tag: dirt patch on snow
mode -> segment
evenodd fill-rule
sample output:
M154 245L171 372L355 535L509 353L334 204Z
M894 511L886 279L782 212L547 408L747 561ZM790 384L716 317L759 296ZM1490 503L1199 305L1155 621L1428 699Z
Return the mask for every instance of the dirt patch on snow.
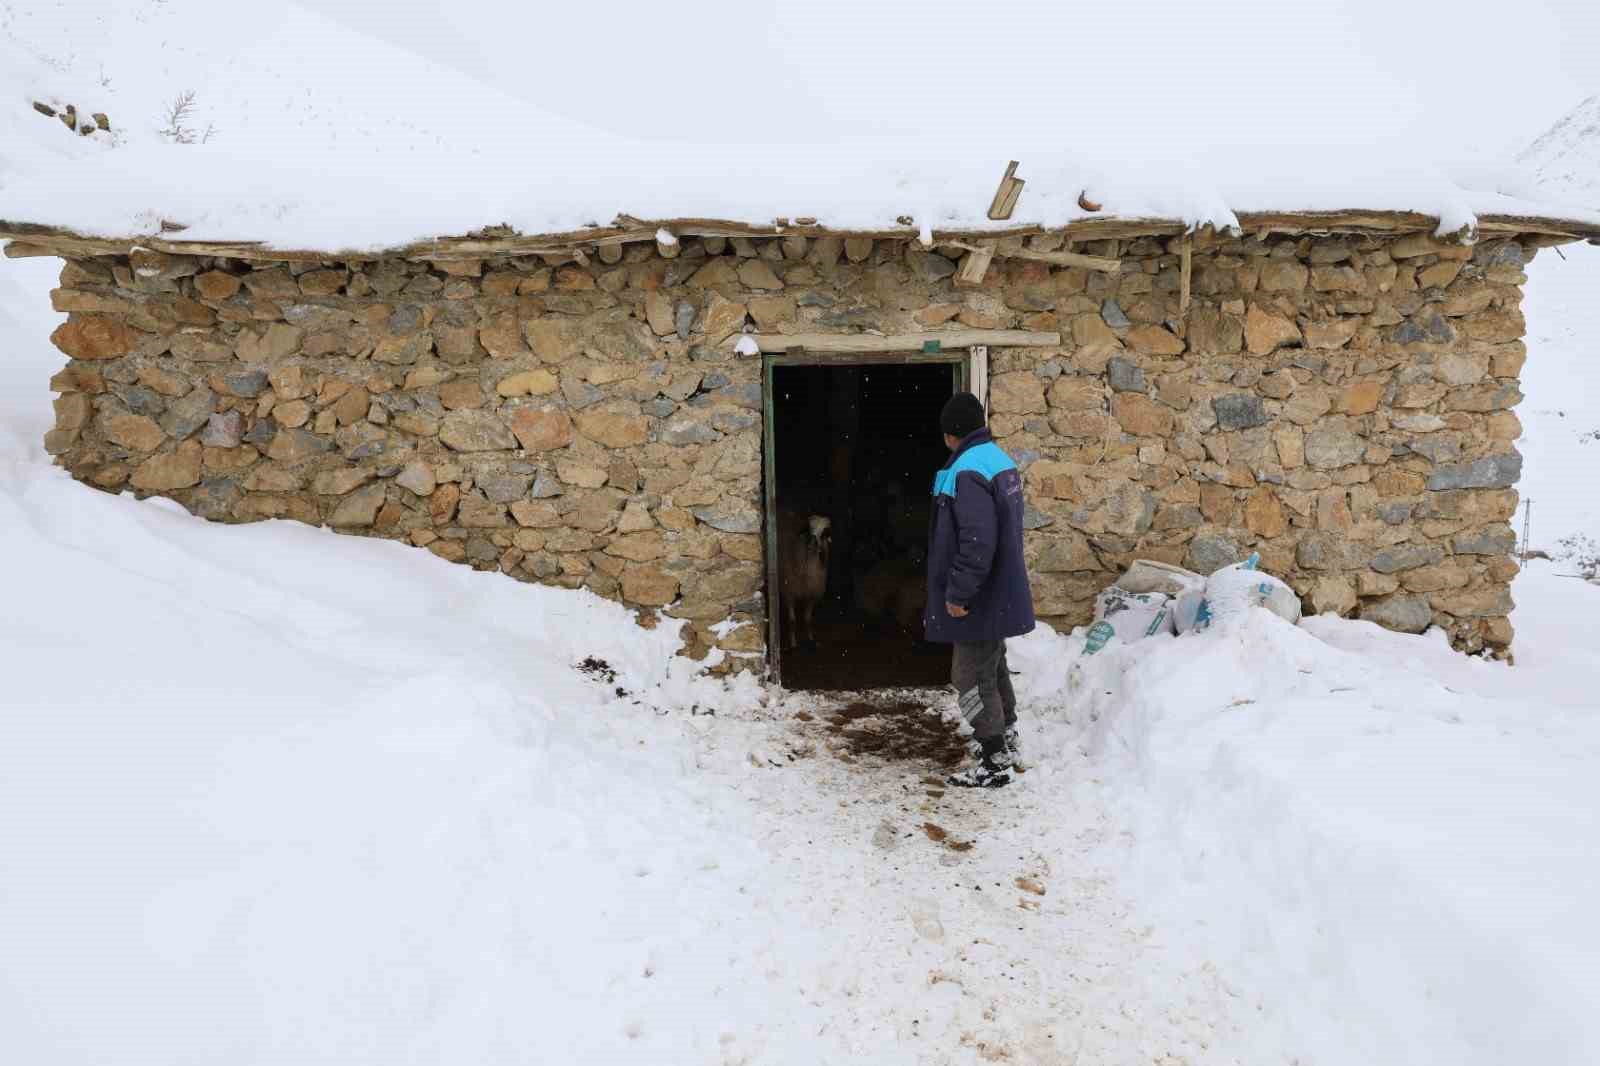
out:
M954 723L945 720L928 701L901 696L874 700L857 700L827 712L827 731L842 742L843 751L854 757L870 757L885 761L910 762L941 768L952 768L966 758L966 746Z
M925 822L922 827L926 836L933 842L941 844L949 850L959 853L970 851L974 847L974 842L970 840L961 840L954 837L943 827L931 822Z
M631 694L622 686L614 686L617 676L616 672L606 660L590 655L575 665L576 670L590 679L606 686L613 686L614 695L620 698Z
M615 682L617 676L614 670L606 660L593 656L588 656L576 664L576 669L590 678L606 684L611 684Z

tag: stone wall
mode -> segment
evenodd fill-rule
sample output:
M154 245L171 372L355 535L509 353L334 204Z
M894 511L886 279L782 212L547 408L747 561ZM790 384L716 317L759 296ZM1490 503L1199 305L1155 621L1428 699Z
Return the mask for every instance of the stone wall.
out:
M408 541L452 561L598 594L692 621L690 655L721 645L735 666L756 664L763 649L760 360L733 353L739 331L935 331L947 326L1060 330L1060 348L991 351L991 404L995 434L1028 471L1030 546L1040 615L1060 625L1085 621L1094 595L1133 557L1157 557L1208 570L1255 550L1320 610L1340 610L1413 631L1436 621L1467 648L1508 646L1517 417L1522 267L1530 252L1512 240L1455 248L1422 238L1280 238L1196 243L1191 308L1180 315L1177 242L1150 238L1077 249L1122 257L1120 276L997 258L980 289L956 289L953 260L900 241L685 240L670 260L646 244L553 266L537 258L428 264L394 260L254 263L152 254L68 261L54 302L71 316L52 338L72 360L55 378L57 422L46 445L77 478L106 489L169 496L203 517L231 522L280 517Z

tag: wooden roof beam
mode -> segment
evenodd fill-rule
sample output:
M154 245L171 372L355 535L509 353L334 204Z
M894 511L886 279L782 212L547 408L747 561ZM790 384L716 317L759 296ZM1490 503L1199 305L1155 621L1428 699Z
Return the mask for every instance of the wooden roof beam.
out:
M1058 266L1077 267L1112 274L1118 274L1122 271L1120 259L1097 256L1065 251L1041 251L1010 241L971 243L959 241L944 241L945 245L973 253L986 250L1003 258L1013 258L1043 262Z
M819 352L869 353L903 351L938 351L982 345L994 347L1058 347L1061 343L1061 333L1041 331L964 329L923 333L890 335L813 333L793 334L742 334L753 339L763 353L779 353L794 349Z

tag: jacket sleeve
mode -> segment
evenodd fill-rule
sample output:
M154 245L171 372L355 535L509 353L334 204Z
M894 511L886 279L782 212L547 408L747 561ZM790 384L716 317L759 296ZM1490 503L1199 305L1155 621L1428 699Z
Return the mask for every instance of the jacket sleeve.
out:
M975 474L965 473L957 478L954 506L958 541L956 554L951 567L946 592L946 602L965 607L971 603L990 574L996 550L998 531L996 504L989 484Z

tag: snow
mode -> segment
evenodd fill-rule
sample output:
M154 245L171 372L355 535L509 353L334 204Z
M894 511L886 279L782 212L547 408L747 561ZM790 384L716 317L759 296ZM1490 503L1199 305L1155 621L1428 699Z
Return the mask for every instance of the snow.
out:
M1593 627L1600 587L1572 577L1570 562L1534 563L1515 581L1516 666L1458 656L1435 634L1411 637L1324 615L1293 626L1256 608L1203 632L1081 654L1085 634L1035 633L1013 645L1028 771L995 794L930 788L928 765L853 754L827 722L835 701L708 679L678 657L672 624L642 630L616 604L473 572L402 545L276 521L228 527L75 483L47 458L54 260L21 260L0 272L0 667L0 1041L9 1062L226 1062L923 1063L1578 1064L1600 1059L1600 704ZM93 13L40 0L1 8L0 217L38 210L108 233L178 214L215 236L381 244L506 218L530 230L576 225L586 212L796 214L804 192L845 219L962 217L988 202L995 168L894 172L875 158L804 173L766 173L760 149L702 153L656 140L642 149L549 116L288 4L241 36L231 11L184 0ZM1534 545L1600 531L1590 486L1600 419L1594 347L1600 251L1570 247L1531 265L1523 493L1534 501ZM1248 185L1099 179L1025 153L1023 205L1065 218L1083 180L1113 205L1194 217L1250 202ZM220 132L210 145L166 146L153 136L163 101L190 87ZM123 143L73 137L26 107L37 96L111 113ZM594 143L594 174L550 185L522 145ZM484 166L469 196L410 195L467 160ZM1477 196L1417 177L1412 202L1476 211ZM1325 192L1262 180L1260 194L1308 206ZM386 176L355 194L336 178L347 166Z
M259 240L281 247L369 250L506 223L522 233L562 232L611 222L620 214L659 219L694 217L769 225L777 218L811 217L839 229L890 229L909 214L919 230L994 227L984 215L1009 152L1028 183L1010 225L1063 224L1086 216L1076 201L1085 190L1110 214L1232 226L1241 210L1413 209L1438 218L1441 232L1452 232L1485 213L1556 213L1600 224L1600 208L1559 208L1502 193L1517 181L1502 173L1448 166L1419 146L1391 142L1341 150L1328 140L1293 151L1280 139L1252 145L1221 133L1207 145L1153 136L1139 121L1075 130L1076 114L1058 130L1031 126L1004 144L956 153L933 146L948 140L919 134L842 138L835 143L795 146L776 133L697 128L690 136L645 140L588 127L497 91L426 58L364 36L291 2L275 6L272 20L242 35L230 9L196 0L116 5L87 16L73 4L59 1L5 9L0 38L0 134L8 155L0 170L0 217L113 237L155 234L164 220L183 224L185 239ZM31 111L33 99L110 114L117 135L80 138ZM196 92L195 128L217 127L207 143L172 144L157 133L171 100L186 89Z
M1584 537L1600 547L1600 499L1585 487L1594 485L1594 472L1600 461L1600 382L1595 375L1595 355L1600 346L1600 248L1576 244L1542 252L1529 267L1524 310L1528 323L1529 356L1521 378L1526 398L1516 411L1525 428L1518 446L1525 459L1520 491L1524 501L1531 501L1531 544L1536 549L1567 554L1562 542ZM1516 523L1521 537L1523 513L1519 510Z
M1600 203L1600 94L1587 98L1528 146L1516 159L1527 170L1535 184L1536 194L1561 202L1592 205Z
M1294 985L1298 1046L1308 1061L1588 1062L1600 1044L1596 964L1600 957L1600 921L1591 907L1600 867L1590 843L1600 831L1600 709L1585 687L1600 659L1558 631L1524 633L1534 660L1517 669L1453 654L1441 634L1410 638L1364 623L1319 616L1297 628L1255 607L1244 618L1183 639L1156 638L1089 658L1066 690L1080 700L1067 714L1093 719L1086 744L1108 775L1141 786L1110 790L1130 829L1139 893L1193 923L1174 927L1189 946L1255 987ZM1538 568L1518 582L1519 619L1594 609L1600 593Z
M1529 546L1572 564L1600 559L1600 503L1593 492L1574 488L1593 484L1593 468L1600 459L1600 389L1595 388L1594 353L1600 334L1600 248L1576 243L1540 253L1529 267L1524 304L1529 355L1520 379L1526 398L1517 411L1525 432L1518 446L1526 461L1519 491L1530 511L1519 511L1516 530L1521 537L1524 519L1531 519ZM1583 101L1517 156L1543 194L1591 204L1600 203L1600 95Z

